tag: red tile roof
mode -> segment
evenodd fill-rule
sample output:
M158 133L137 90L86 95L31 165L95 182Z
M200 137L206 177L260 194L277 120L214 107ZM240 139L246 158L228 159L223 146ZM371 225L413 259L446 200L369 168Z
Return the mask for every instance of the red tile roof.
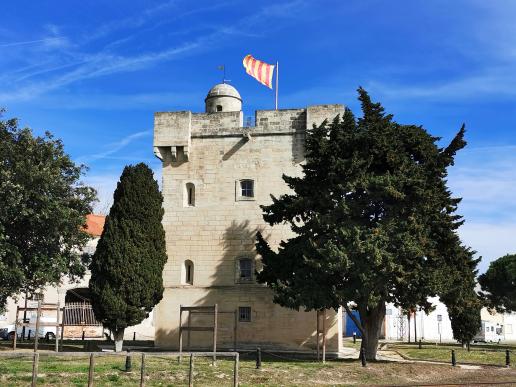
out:
M103 215L88 214L86 217L86 221L84 229L85 232L95 237L99 237L102 233L104 226L106 217Z

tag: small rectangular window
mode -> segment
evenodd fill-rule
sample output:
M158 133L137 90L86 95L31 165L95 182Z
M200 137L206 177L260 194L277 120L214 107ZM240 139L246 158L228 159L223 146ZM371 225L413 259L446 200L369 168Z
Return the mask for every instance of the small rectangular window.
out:
M239 322L250 322L251 320L251 307L239 307Z
M246 198L253 198L254 196L254 181L252 180L241 180L240 183L241 193L241 197Z
M239 260L239 276L241 281L248 281L252 280L252 269L253 271L252 264L252 260L248 258L244 258Z

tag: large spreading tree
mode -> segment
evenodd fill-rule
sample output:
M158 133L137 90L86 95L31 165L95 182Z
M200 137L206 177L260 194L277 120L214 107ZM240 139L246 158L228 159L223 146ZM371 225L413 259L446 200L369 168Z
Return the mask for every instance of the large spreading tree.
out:
M265 221L271 225L288 223L296 236L281 242L278 250L273 250L260 233L257 237L257 249L263 260L263 269L257 278L274 290L274 302L293 309L317 310L344 307L363 335L362 346L367 359L375 359L378 341L387 301L408 310L416 305L430 311L428 297L446 293L448 289L447 279L450 273L457 273L465 267L461 262L466 258L457 252L469 251L461 244L456 231L463 221L455 212L460 199L453 198L446 185L447 168L453 164L455 153L465 146L463 127L448 145L442 149L438 144L439 138L432 136L420 126L398 124L360 88L359 93L363 117L357 120L349 109L330 124L326 122L308 131L306 138L306 159L301 177L283 177L292 193L272 198L273 204L262 207ZM352 307L359 311L360 319L355 319L351 312Z
M87 265L84 261L80 251L90 237L82 231L88 213L92 212L92 205L96 198L95 190L80 183L85 170L84 166L75 164L65 152L63 143L47 132L42 136L36 136L27 128L20 128L16 119L0 120L0 310L5 307L7 298L22 293L32 293L47 285L58 285L65 275L71 279L80 278L84 275Z
M478 278L482 289L482 293L489 307L502 313L507 312L516 312L516 254L508 254L490 263L488 270Z
M165 244L165 234L161 223L164 212L162 206L163 198L150 168L141 162L140 164L125 167L114 194L114 202L106 219L105 226L91 264L91 279L89 285L91 293L91 300L96 319L112 332L115 340L115 350L121 352L125 328L140 323L162 298L163 292L162 272L167 259Z

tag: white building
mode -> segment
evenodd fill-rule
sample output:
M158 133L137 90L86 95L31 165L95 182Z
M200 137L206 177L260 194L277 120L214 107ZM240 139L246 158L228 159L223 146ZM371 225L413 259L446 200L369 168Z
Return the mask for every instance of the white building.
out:
M65 316L65 337L82 337L83 331L86 338L103 338L103 328L95 319L88 296L89 292L88 286L91 275L88 270L86 274L79 282L70 282L65 276L59 286L48 286L27 298L27 307L36 307L40 299L43 303L58 304L66 307ZM87 216L85 230L92 238L83 249L84 253L93 254L104 227L105 216L91 214ZM125 332L126 339L132 339L135 332L137 340L153 340L155 331L153 311L149 317L136 326L127 328ZM8 299L6 312L0 315L0 329L5 328L14 331L17 306L21 307L25 306L25 295L20 294L17 300L12 298ZM48 321L56 321L57 316L54 311L42 311L42 317ZM27 312L26 318L34 321L36 312ZM20 322L23 317L23 312L20 312L18 318ZM64 318L61 314L60 321ZM52 328L53 333L56 328Z

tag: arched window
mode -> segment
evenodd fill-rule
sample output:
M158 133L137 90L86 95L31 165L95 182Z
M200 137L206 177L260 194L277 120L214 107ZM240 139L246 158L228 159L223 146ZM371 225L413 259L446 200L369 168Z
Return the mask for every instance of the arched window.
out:
M182 284L187 285L193 285L194 267L194 263L190 260L185 260L183 265L182 272Z
M187 206L195 206L195 185L192 183L187 183L186 186L186 194L187 198L186 202Z
M222 105L218 105L217 104L216 109L217 112L221 112L223 108L222 109Z

